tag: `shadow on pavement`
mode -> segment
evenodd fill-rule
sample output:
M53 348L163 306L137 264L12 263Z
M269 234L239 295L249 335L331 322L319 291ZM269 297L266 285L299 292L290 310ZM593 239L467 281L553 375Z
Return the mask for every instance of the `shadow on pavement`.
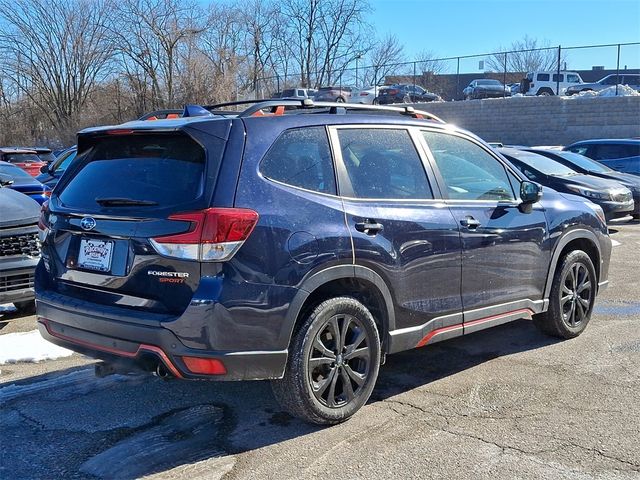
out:
M92 369L76 368L29 379L12 385L0 384L0 436L11 439L12 451L27 451L36 436L41 450L37 455L10 455L8 449L0 453L0 462L8 478L54 476L132 479L208 459L223 460L230 455L268 446L315 432L323 428L306 424L281 411L273 399L268 382L231 382L227 383L164 381L150 376L113 376L101 379L93 377ZM523 320L438 344L390 356L382 368L370 404L453 375L495 358L547 346L557 341L538 333L530 322ZM12 421L12 411L29 420ZM57 459L55 467L50 464L51 454Z

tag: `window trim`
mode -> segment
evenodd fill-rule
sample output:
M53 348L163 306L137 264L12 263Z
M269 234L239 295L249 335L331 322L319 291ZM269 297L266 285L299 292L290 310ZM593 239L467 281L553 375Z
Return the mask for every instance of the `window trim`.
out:
M523 203L519 196L519 192L514 192L514 200L456 199L449 198L444 180L438 167L432 152L422 134L424 131L454 136L467 140L479 147L502 165L505 169L505 173L511 173L522 182L529 181L523 174L515 169L499 156L491 148L478 141L473 137L462 132L445 130L436 128L423 127L419 127L419 138L428 157L435 175L441 195L442 200L447 204L456 204L456 205L468 203L475 205L502 206L519 206ZM507 182L511 185L511 181Z
M333 155L337 180L337 190L340 197L350 201L403 203L412 204L442 204L442 198L440 189L427 158L421 146L417 141L416 131L418 127L406 125L382 124L350 124L346 125L332 125L328 126L330 142L333 150ZM339 131L349 129L366 129L403 130L407 132L422 166L433 197L433 198L416 199L398 198L365 198L353 196L353 189L340 146Z

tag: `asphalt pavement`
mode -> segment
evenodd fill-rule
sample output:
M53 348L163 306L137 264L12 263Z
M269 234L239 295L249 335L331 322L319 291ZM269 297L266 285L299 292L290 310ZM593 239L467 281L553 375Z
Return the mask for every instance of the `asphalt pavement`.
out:
M610 277L611 286L601 294L585 334L564 343L538 333L530 321L519 321L446 342L391 356L381 369L378 384L369 403L347 423L327 428L312 427L283 413L273 399L268 382L222 383L167 381L151 376L114 376L94 378L92 360L76 355L65 359L0 366L0 479L107 478L208 479L317 478L586 479L640 479L640 221L612 225L613 252ZM35 329L34 316L21 318L0 312L0 334Z

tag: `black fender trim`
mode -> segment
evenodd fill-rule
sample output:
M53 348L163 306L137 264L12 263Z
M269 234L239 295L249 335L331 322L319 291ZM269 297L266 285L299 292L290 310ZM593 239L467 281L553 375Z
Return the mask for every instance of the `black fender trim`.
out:
M583 239L590 241L595 247L598 253L599 261L594 264L598 278L600 278L600 274L602 254L600 244L595 234L589 230L583 229L573 229L561 237L556 244L552 256L544 290L544 298L548 300L551 290L554 276L560 257L561 252L567 244L574 240Z
M387 342L387 333L395 329L395 315L391 293L383 279L374 271L364 266L350 264L333 266L312 274L302 281L298 292L289 306L280 336L279 345L289 346L296 321L305 302L312 293L320 287L332 281L351 278L364 280L374 285L382 297L386 307L386 317L384 323L385 332L380 332L380 337L383 341L383 350Z

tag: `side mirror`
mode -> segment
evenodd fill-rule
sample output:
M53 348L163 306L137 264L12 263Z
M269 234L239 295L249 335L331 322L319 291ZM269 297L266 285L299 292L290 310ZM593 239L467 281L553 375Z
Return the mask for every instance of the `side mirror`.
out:
M542 190L541 186L535 183L527 181L522 181L520 188L520 198L522 202L521 206L521 210L525 213L530 213L532 209L533 204L537 202L541 199L542 195Z
M40 167L40 173L46 174L44 173L49 173L49 164L47 164Z
M4 174L0 174L0 187L3 187L12 185L14 182L13 178L9 176Z

